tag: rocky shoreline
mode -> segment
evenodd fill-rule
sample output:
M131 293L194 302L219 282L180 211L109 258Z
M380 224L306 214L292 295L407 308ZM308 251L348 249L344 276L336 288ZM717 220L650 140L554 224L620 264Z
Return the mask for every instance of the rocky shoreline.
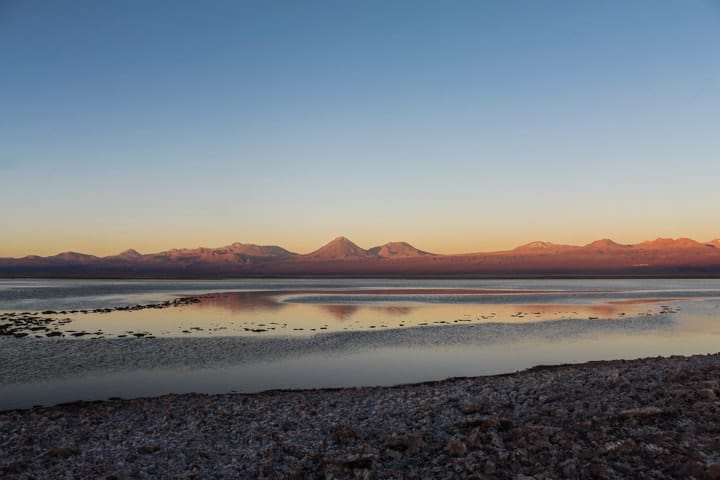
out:
M720 478L720 354L600 362L552 367L538 367L511 375L450 379L445 381L389 387L264 392L259 394L183 395L77 404L0 412L0 475L4 478L88 478L119 479L144 478L406 478Z

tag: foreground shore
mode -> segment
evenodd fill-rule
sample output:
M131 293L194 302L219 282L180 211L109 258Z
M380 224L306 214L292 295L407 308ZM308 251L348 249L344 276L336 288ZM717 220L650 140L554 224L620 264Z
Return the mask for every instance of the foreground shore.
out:
M455 478L720 478L720 354L699 356L599 362L578 365L536 368L511 375L457 379L398 387L265 392L251 395L174 395L152 398L77 404L0 413L0 477L9 478Z

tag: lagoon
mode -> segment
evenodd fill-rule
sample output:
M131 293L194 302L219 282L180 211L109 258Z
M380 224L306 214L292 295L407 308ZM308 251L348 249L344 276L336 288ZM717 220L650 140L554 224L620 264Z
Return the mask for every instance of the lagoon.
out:
M713 352L720 350L720 279L479 280L361 279L108 280L19 280L0 280L0 323L16 330L19 316L43 318L44 329L37 329L18 339L13 335L0 336L0 410L73 401L183 393L255 392L270 389L338 387L385 385L512 372L537 365Z

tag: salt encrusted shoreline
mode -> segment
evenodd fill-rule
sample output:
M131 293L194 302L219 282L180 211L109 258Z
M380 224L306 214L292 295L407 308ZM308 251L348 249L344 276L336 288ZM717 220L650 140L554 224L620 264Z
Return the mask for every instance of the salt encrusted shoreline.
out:
M0 476L7 478L510 478L720 478L720 354L700 356L600 362L556 367L541 367L510 375L456 379L398 387L264 392L259 394L185 395L79 404L0 413Z

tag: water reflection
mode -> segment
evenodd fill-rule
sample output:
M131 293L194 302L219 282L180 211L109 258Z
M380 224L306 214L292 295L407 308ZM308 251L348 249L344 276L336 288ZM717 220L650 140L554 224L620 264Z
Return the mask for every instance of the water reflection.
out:
M463 288L391 288L368 281L340 288L282 283L282 288L200 294L198 302L169 308L56 315L71 320L58 326L60 332L92 331L101 339L79 338L0 338L0 408L73 400L181 392L257 391L266 388L321 387L400 383L456 376L507 372L543 363L560 363L657 355L716 352L720 333L720 288L703 288L700 282L619 281L627 290L607 288L609 283L580 282L575 290L572 283L519 282L511 288L470 288L471 281L456 282ZM132 332L147 332L158 338L133 338ZM111 291L103 285L103 299ZM494 282L505 287L508 282Z
M692 339L708 343L708 335L689 335L678 329L678 322L667 315L607 320L559 320L512 323L446 325L401 329L341 332L298 337L159 338L150 340L47 341L35 342L32 350L16 339L0 339L0 384L4 385L0 408L14 408L81 399L100 399L112 396L137 396L189 391L218 392L234 390L248 392L272 388L299 388L389 384L445 378L451 376L502 373L543 363L569 362L605 358L632 358L646 352L665 353L671 345L676 352L678 334L682 335L684 351L701 348Z
M571 319L517 323L494 322L481 324L441 325L400 329L347 331L301 336L186 338L161 338L140 340L108 339L101 341L69 341L65 340L34 342L33 349L27 349L28 342L12 339L3 339L3 354L16 357L16 362L0 364L0 383L13 383L29 379L33 380L83 374L95 371L112 371L118 369L137 369L183 367L201 368L217 364L249 364L293 358L310 354L324 354L333 355L386 348L407 348L411 349L468 347L479 348L533 341L542 344L571 341L578 338L615 334L629 335L668 332L676 328L677 322L669 316L657 316L604 320L575 320ZM61 350L64 362L57 363L57 354Z
M198 296L200 302L195 304L195 308L225 309L233 313L246 312L270 311L279 310L286 306L276 300L272 292L265 292L249 291L247 292L233 292L214 294L210 294Z
M269 291L254 291L252 292L227 292L218 294L202 295L197 298L201 301L197 304L197 308L224 308L234 313L250 310L254 312L265 311L275 311L283 309L293 309L294 305L283 300L287 298L287 294ZM370 305L362 306L347 304L330 304L322 303L316 305L322 315L326 313L336 320L341 321L347 320L363 307L387 316L400 316L410 314L414 308L410 306L390 305ZM417 290L425 292L427 290ZM291 292L296 294L300 292Z
M345 320L352 316L359 308L359 307L351 305L321 305L318 307L329 313L334 319L341 321Z
M573 299L576 303L555 303L546 290L536 294L520 293L515 295L518 300L535 300L535 303L505 302L506 294L504 290L436 289L364 289L336 291L254 291L215 293L195 296L195 302L158 309L118 310L106 312L64 312L46 315L57 320L49 331L35 331L28 329L27 334L39 337L60 335L79 339L138 336L176 337L305 335L322 332L356 331L406 328L419 326L486 323L491 322L516 323L573 319L611 319L623 317L669 315L677 311L672 306L678 299L598 299L576 295ZM322 298L318 303L310 302L311 298Z

